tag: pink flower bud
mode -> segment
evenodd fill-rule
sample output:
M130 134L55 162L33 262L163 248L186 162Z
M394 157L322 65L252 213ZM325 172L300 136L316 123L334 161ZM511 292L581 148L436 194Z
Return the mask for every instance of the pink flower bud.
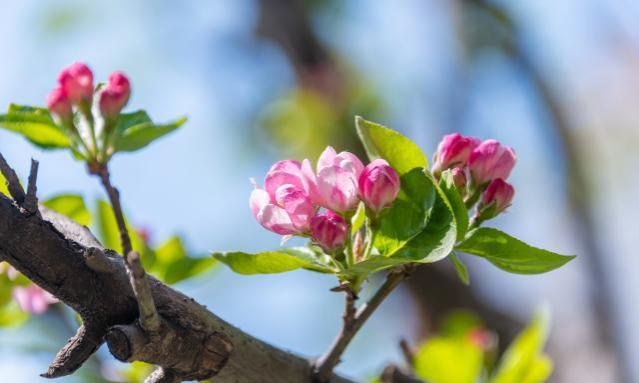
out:
M121 72L113 72L109 77L107 86L100 94L100 100L99 105L102 115L106 118L116 118L124 107L128 102L131 92L129 79Z
M325 213L316 215L311 219L310 226L313 239L327 252L331 252L343 248L347 238L349 228L347 222L339 215L328 209Z
M359 177L359 193L362 198L369 208L377 212L390 205L396 198L400 189L400 179L398 174L384 159L376 159L366 166Z
M498 141L490 139L483 142L473 150L468 161L468 165L470 169L472 180L475 185L480 186L492 180L499 178L504 180L508 178L516 162L516 156L512 148L502 145Z
M56 115L64 122L69 121L72 117L72 107L70 102L64 89L59 87L52 90L47 97L47 104L49 109L52 113Z
M364 168L362 162L353 154L349 152L342 152L338 154L329 145L321 155L318 161L317 167L316 184L316 193L314 203L322 205L328 209L340 212L344 212L352 210L356 208L359 202L358 191L358 180L360 175Z
M49 293L38 286L34 284L32 284L26 287L15 287L12 292L13 297L23 311L35 314L41 314L45 312L50 304L59 302L58 300Z
M479 139L471 137L465 137L458 133L454 133L445 136L439 144L438 149L434 157L433 173L437 176L444 170L455 166L464 167L471 153L481 142Z
M456 167L451 170L451 174L453 179L453 182L455 186L458 190L463 191L465 188L467 184L467 178L465 172L462 168L458 167Z
M93 73L85 63L76 62L62 70L59 75L58 80L59 84L65 91L67 96L72 103L76 105L83 101L90 103L91 101L94 89L93 84Z
M515 192L514 187L502 179L499 178L492 181L488 186L484 192L481 203L480 210L485 207L488 207L494 203L495 209L494 215L498 214L507 208L511 203L514 197Z

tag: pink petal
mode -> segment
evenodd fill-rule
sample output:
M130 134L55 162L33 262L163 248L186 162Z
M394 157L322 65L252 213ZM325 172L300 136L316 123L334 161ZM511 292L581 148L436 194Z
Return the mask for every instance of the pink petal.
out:
M267 204L258 214L257 219L260 224L267 229L281 235L296 234L298 233L289 216L283 208L272 204Z
M352 173L343 169L338 166L331 166L321 170L317 178L318 191L321 196L323 203L323 207L340 212L344 212L355 208L358 202L358 195L357 184L353 177Z
M334 165L337 154L333 147L329 146L327 146L327 148L323 151L318 160L317 166L317 170L318 174L323 168L329 167Z
M270 203L271 200L269 194L263 189L254 189L251 194L249 202L252 213L257 219L258 214L266 205Z

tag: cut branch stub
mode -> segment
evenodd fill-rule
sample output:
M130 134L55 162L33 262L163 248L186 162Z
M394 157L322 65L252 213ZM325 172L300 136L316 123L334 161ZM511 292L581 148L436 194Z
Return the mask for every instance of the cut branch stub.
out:
M217 374L226 363L233 349L231 341L221 333L214 333L206 337L202 337L178 327L162 319L158 331L163 336L159 337L148 333L137 323L129 325L119 325L111 328L106 337L107 344L111 353L119 360L126 362L141 361L162 366L171 366L170 371L184 380L200 380L207 379Z
M67 375L78 369L97 349L104 341L105 330L82 325L77 332L58 353L46 372L40 375L45 378L55 378Z

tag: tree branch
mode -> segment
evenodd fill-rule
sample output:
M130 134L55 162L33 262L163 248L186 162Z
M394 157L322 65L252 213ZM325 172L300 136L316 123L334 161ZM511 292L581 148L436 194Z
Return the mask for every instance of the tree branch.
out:
M359 330L372 314L388 296L409 274L413 267L409 265L410 266L400 267L390 272L387 276L385 281L375 294L368 302L363 304L356 313L353 313L354 307L354 297L351 291L346 291L346 305L344 317L344 325L334 341L330 349L321 357L315 362L314 375L317 382L327 382L334 368L340 361L342 355L352 340Z
M41 207L42 217L27 212L6 196L0 194L0 253L4 259L28 278L75 310L83 319L84 327L91 328L91 337L96 347L110 334L123 326L132 332L139 315L138 303L127 274L124 259L105 251L89 230L66 217ZM128 360L146 360L159 366L177 377L171 379L208 379L214 376L216 383L262 383L269 382L288 383L311 382L311 365L308 360L277 348L254 338L222 320L191 298L175 290L150 276L145 277L162 323L156 337L137 338L124 331L124 337L115 340L129 342L132 352ZM85 356L93 351L93 345L81 330L59 354L69 357L56 357L49 371L56 371L51 375L60 376L73 372ZM113 264L109 272L96 271L86 259L90 251L98 264ZM334 375L330 380L335 383L348 383L352 381ZM117 346L112 336L107 337L110 349L115 350ZM175 350L189 350L182 354ZM98 248L97 252L88 248Z
M153 298L151 294L145 277L146 273L140 261L139 253L133 251L131 241L121 205L119 194L118 190L111 184L109 171L107 165L104 165L99 168L98 174L107 193L115 216L119 231L124 255L125 255L125 263L129 276L130 282L138 303L140 315L139 320L141 325L150 335L154 335L158 330L160 326L160 321Z
M16 202L21 206L24 201L26 196L23 188L21 185L18 177L14 170L10 167L0 152L0 171L3 175L6 180L8 190L10 194Z
M37 187L37 177L39 162L33 159L32 158L30 172L28 180L28 187L23 206L29 212L33 214L39 214L38 210Z

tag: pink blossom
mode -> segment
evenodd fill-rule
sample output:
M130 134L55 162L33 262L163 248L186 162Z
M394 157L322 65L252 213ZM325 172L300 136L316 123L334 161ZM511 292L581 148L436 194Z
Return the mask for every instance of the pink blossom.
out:
M347 237L349 228L347 222L339 215L328 209L325 213L315 215L311 220L310 225L313 239L327 252L332 252L340 249L344 247Z
M310 169L305 170L306 179L311 183L309 186L314 203L319 204L329 209L341 213L355 209L359 201L358 188L358 180L364 168L363 164L354 154L345 151L338 154L332 147L328 146L321 155L317 164L316 178L307 174Z
M41 314L45 312L50 304L57 303L58 301L55 297L35 284L24 287L14 287L12 294L14 299L23 311L35 314Z
M307 233L310 229L310 220L316 210L309 194L309 185L303 173L299 162L292 160L283 160L273 165L265 177L265 189L257 188L252 192L250 199L250 206L254 216L263 227L276 233L283 235L300 234Z
M473 183L478 186L483 185L488 182L495 179L500 178L504 180L508 178L516 162L516 156L512 148L502 145L497 140L490 139L483 142L473 150L469 158L468 163Z
M396 198L400 189L400 179L398 173L384 159L376 159L365 167L360 176L358 181L359 193L366 204L372 209L377 212L390 205Z
M72 117L72 108L71 103L64 89L59 87L52 90L47 97L47 105L50 111L59 117L63 121L69 121Z
M99 105L102 115L106 118L116 118L127 103L129 99L131 91L129 80L124 73L117 71L109 75L108 83L105 89L101 91Z
M64 89L69 100L76 105L84 101L90 103L91 101L94 89L93 86L93 74L89 67L85 63L76 62L65 68L60 73L58 79L60 86Z
M471 153L481 142L479 139L471 137L465 137L458 133L445 135L439 145L434 157L433 173L437 176L443 171L454 166L460 167L464 167Z
M490 183L484 192L481 203L482 207L487 207L495 203L495 215L506 209L511 203L514 197L515 191L514 187L502 179L501 178L497 178Z

